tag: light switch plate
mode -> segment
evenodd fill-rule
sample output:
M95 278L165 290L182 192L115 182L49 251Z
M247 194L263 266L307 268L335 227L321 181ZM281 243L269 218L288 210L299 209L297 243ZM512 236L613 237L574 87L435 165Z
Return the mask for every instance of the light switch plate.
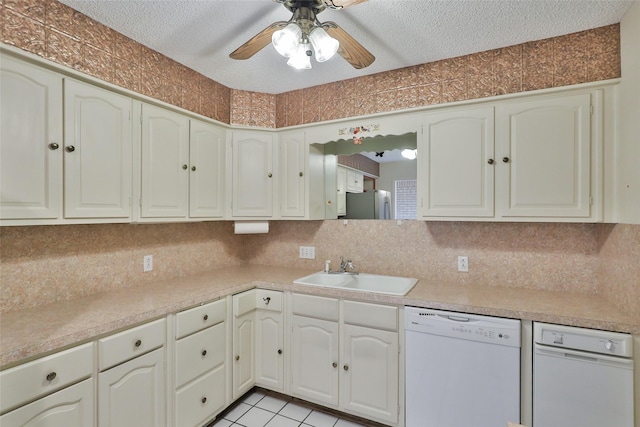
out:
M299 249L299 258L306 259L315 259L315 247L313 246L300 246Z
M469 272L468 256L458 256L458 272Z

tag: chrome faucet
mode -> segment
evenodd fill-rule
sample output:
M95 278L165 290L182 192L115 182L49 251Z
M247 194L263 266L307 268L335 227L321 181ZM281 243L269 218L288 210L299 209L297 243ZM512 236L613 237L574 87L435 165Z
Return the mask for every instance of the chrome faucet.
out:
M353 264L351 260L344 260L344 257L340 256L340 269L338 273L347 274L359 274L355 271L355 267Z

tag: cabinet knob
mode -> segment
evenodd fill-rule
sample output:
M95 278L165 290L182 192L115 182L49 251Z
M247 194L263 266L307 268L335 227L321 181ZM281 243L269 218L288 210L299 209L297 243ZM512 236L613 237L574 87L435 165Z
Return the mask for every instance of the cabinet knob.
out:
M183 170L187 170L188 169L188 165L187 164L183 164L182 167Z
M280 356L283 352L282 349L278 349L278 351L277 351Z
M272 173L268 173L268 177L270 178L274 175Z
M196 166L192 166L191 169L192 171L196 171Z
M46 375L46 379L48 382L52 382L57 376L57 373L55 372L50 372L50 373Z
M202 397L201 400L202 404L205 404L207 400L207 399L206 397Z
M494 159L488 159L487 163L490 165L492 165L494 163Z
M349 370L349 366L345 364L343 367L344 371L348 371Z
M203 317L203 321L207 321L208 320L208 316L206 313Z
M53 142L48 145L48 147L52 150L57 150L59 148L59 144L54 142Z
M137 340L136 340L134 344L136 348L140 347L142 345L142 341L139 339Z
M299 172L299 176L302 177L303 177L303 172Z
M236 355L235 358L236 361L239 361L240 360L240 356L238 355Z
M70 153L75 151L75 146L71 145L65 148L66 151Z
M502 160L504 163L508 163L510 162L510 158L505 156L505 158L504 156Z
M207 352L206 350L202 350L201 354L203 357L206 356Z
M333 368L337 368L338 364L335 362L332 363Z

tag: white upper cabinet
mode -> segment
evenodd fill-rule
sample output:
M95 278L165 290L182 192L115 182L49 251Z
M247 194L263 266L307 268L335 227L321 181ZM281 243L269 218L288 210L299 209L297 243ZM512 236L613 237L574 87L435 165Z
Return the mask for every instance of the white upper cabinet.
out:
M274 159L275 147L273 133L256 131L233 131L232 154L233 159L232 174L232 217L272 217L274 213L274 190L277 177L275 171L278 163Z
M305 217L305 188L306 156L305 157L306 146L303 132L296 132L294 133L287 133L280 136L280 170L281 168L280 181L281 188L280 195L280 214L284 217Z
M305 142L305 132L288 132L280 135L279 152L280 156L279 160L280 172L279 178L280 186L279 198L280 202L280 216L284 218L305 219L325 219L325 182L324 163L325 159L324 146L320 144L309 144Z
M131 114L132 104L131 99L90 85L70 80L65 80L65 103L64 186L65 190L64 205L64 218L87 218L96 217L119 218L129 218L131 214L132 140Z
M601 101L598 91L581 93L544 95L498 102L492 106L469 108L455 108L448 111L424 115L423 120L423 131L419 138L418 179L420 216L429 219L457 219L515 221L559 221L592 222L601 220L601 198L598 194L602 172Z
M424 117L422 138L419 138L418 152L421 158L418 173L421 186L421 205L423 216L443 217L450 216L469 216L492 217L494 213L494 118L493 107L477 107L479 108L456 109L444 112L430 114Z
M62 128L62 79L60 75L22 62L3 55L0 64L0 162L0 215L2 219L55 219L61 216L63 135Z
M192 119L190 130L190 206L189 213L192 218L221 218L224 214L224 181L226 133L224 129L211 124Z
M498 106L498 156L497 163L498 183L497 190L500 195L500 216L505 217L540 217L589 218L591 214L590 206L591 186L591 93L548 97L538 99L504 102Z
M185 116L154 106L142 104L142 113L141 202L141 217L146 218L164 217L179 218L186 218L188 214L189 202L189 119Z

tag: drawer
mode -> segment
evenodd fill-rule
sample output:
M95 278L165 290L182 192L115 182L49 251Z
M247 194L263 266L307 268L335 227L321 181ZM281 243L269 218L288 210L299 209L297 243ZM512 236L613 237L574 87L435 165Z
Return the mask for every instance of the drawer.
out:
M332 321L339 321L339 302L337 299L300 294L293 294L293 300L292 304L293 310L293 314L320 319Z
M247 313L256 309L256 289L251 289L253 290L246 291L239 294L233 295L233 312L235 317L239 317Z
M82 345L44 357L0 372L0 412L17 407L34 399L56 391L91 376L93 370L94 352L93 342Z
M217 366L224 365L226 352L226 327L225 323L220 323L216 325L179 340L176 344L176 358L175 362L176 370L176 388L179 388L187 382Z
M149 352L157 348L162 347L165 343L165 319L161 319L136 327L127 330L99 340L98 343L99 365L99 370L102 371L116 365Z
M183 311L176 315L176 338L178 339L226 320L226 309L227 299L223 299Z
M211 371L179 390L176 394L175 405L175 416L176 420L175 425L182 427L198 427L218 413L226 406L226 396L225 369L222 368Z
M94 425L94 380L90 378L52 394L0 416L0 426L21 426L30 425L35 420L39 420L41 425L54 426L46 421L52 422L54 418L57 425L67 427L82 427ZM3 393L3 400L8 396Z
M274 311L278 312L282 312L283 302L283 292L279 291L268 290L260 289L256 289L256 306L258 309Z
M343 301L343 319L344 323L353 325L393 331L398 331L398 307L383 305L351 301Z

